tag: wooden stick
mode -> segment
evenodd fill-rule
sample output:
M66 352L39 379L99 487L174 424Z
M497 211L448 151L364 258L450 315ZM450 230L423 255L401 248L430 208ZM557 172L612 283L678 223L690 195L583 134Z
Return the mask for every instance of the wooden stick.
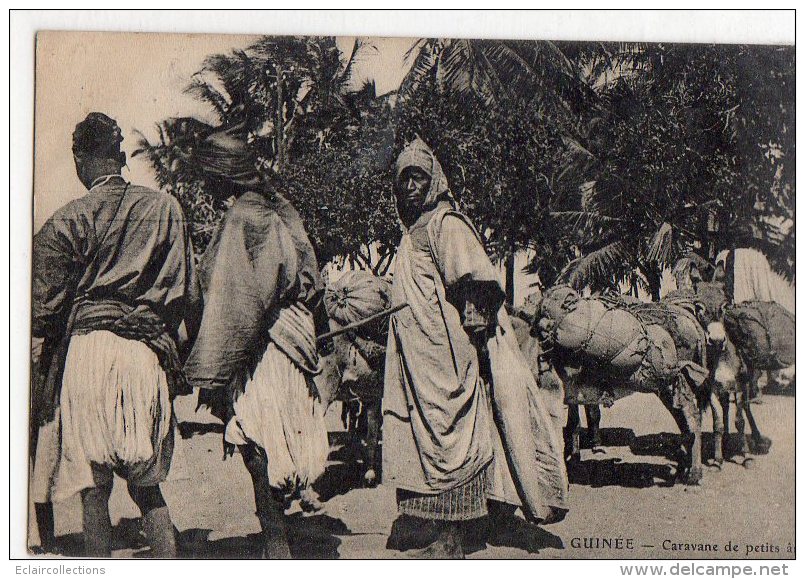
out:
M389 309L379 312L361 320L352 323L335 330L323 334L317 337L317 344L331 338L342 334L362 326L371 322L399 311L408 306L408 304L404 303Z

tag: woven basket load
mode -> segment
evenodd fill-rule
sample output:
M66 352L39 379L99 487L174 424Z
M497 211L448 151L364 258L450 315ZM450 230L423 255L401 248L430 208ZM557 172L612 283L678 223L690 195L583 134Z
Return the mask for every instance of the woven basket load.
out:
M775 302L757 301L750 301L724 307L724 324L726 332L746 360L755 370L776 370L788 367L795 363L795 316Z

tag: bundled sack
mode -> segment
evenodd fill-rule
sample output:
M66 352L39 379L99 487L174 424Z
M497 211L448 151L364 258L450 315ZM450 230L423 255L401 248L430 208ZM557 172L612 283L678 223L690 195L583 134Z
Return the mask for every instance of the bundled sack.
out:
M574 352L579 352L621 373L630 373L635 371L643 361L649 348L649 339L643 324L629 310L618 306L616 301L594 298L582 298L570 286L560 285L546 291L538 310L538 332L543 340Z
M775 302L759 301L749 301L725 307L723 320L727 334L752 367L759 370L776 370L785 368L795 363L795 316Z
M645 327L649 345L645 357L637 370L633 375L630 381L639 385L644 389L653 390L663 384L667 383L678 374L679 366L679 360L676 346L669 332L662 326L658 324L650 324Z
M341 380L349 383L352 393L364 399L373 399L379 397L378 384L382 385L382 379L388 330L388 317L383 317L333 338L338 354L345 363ZM324 302L331 330L336 330L384 311L390 307L390 286L389 282L366 271L349 271L325 289Z
M676 347L679 360L692 361L704 365L705 359L706 336L704 330L696 317L696 302L690 297L684 298L674 298L657 302L635 304L629 308L644 324L658 324L669 333Z
M340 326L345 326L365 319L389 308L391 303L389 282L367 271L348 271L325 289L324 302L328 317ZM381 334L385 343L384 328L376 327L363 327L358 333L365 336L370 333ZM387 325L388 319L384 318L379 321L379 325Z

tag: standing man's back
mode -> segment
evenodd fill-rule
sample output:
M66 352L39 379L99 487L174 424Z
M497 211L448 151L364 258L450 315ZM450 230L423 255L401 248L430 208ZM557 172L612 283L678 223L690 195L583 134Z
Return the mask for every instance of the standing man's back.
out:
M127 479L130 495L143 513L144 528L154 556L176 556L173 528L159 485L167 476L173 450L172 398L184 388L178 347L181 323L192 337L195 287L190 241L181 208L173 197L127 183L120 174L126 155L120 151L121 133L115 121L100 113L92 113L76 127L72 149L79 178L90 192L59 210L34 237L32 327L33 338L44 341L42 379L34 392L33 418L40 424L32 489L41 536L49 523L52 535L52 507L47 521L51 485L55 485L54 498L59 501L81 492L86 554L94 557L111 555L111 526L108 509L114 472Z

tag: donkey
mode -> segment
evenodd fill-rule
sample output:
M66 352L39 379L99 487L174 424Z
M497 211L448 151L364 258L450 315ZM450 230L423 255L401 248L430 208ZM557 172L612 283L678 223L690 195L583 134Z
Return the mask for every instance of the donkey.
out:
M381 415L380 411L383 387L384 355L372 355L367 353L365 348L360 348L352 335L346 333L332 337L325 343L320 356L320 373L313 379L325 408L337 400L342 401L342 419L351 438L350 442L362 464L364 485L370 487L378 483L377 468L379 461L379 448ZM330 320L331 331L339 329L336 323Z
M750 366L727 333L723 323L723 309L728 303L723 284L718 281L698 283L696 287L696 294L702 304L699 314L700 323L706 328L709 381L714 396L719 400L722 414L713 413L716 461L720 464L727 452L726 445L729 432L730 400L734 396L736 407L735 426L740 438L738 453L743 459L742 464L747 465L745 455L747 451L754 454L767 454L771 446L771 440L761 434L753 415L750 401L752 393L757 391L761 371ZM745 434L745 417L749 424L752 433L748 440Z
M598 399L619 398L634 392L655 393L674 419L682 435L677 464L677 477L686 484L699 484L703 474L701 451L701 422L699 398L700 394L696 382L685 370L680 371L672 383L659 386L625 382L614 376L602 376L589 368L584 361L557 350L541 353L544 363L555 370L567 396L568 392L582 388L596 395ZM569 405L565 442L565 455L571 459L579 457L578 410ZM532 341L539 342L537 329L533 324L525 331L522 326L529 323L528 316L512 316L521 349L525 353L541 350L528 344ZM596 414L593 410L591 422L597 426ZM538 365L532 364L532 371Z

